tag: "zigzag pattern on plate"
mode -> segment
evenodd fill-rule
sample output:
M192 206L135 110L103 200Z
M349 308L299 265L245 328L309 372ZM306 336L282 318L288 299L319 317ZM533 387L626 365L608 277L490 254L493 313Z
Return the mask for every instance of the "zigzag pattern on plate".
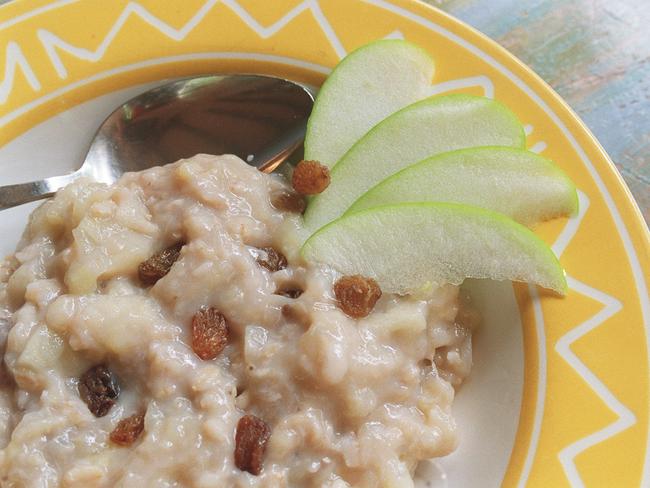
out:
M589 369L571 349L572 344L606 322L610 318L622 309L622 305L619 300L572 277L566 276L569 288L604 305L600 311L585 321L577 325L556 341L555 350L576 372L614 413L618 416L617 420L601 429L582 438L563 448L558 454L559 460L572 487L585 487L575 464L575 457L582 452L608 439L636 424L636 418L632 411L621 402L617 398L595 374ZM554 244L552 249L559 258L576 234L589 206L589 199L584 193L579 191L579 214L568 222Z
M63 79L67 78L68 72L57 50L64 51L80 59L92 62L100 61L131 15L137 17L169 38L177 42L181 41L202 21L218 2L227 7L233 12L249 27L263 39L269 38L280 31L300 14L306 11L310 11L339 58L345 57L346 52L323 12L317 0L305 0L292 9L275 22L268 26L262 25L244 8L235 0L207 0L201 8L181 28L175 28L153 14L138 2L129 2L97 48L93 50L76 46L45 29L38 29L37 34L58 76ZM12 91L16 75L16 67L20 68L34 92L40 90L41 85L19 45L13 41L6 46L5 77L0 83L0 104L5 103Z
M544 141L539 141L529 148L530 151L539 154L543 152L547 147L547 143ZM534 127L530 124L524 125L524 131L527 136L531 135L534 131Z
M599 312L569 331L557 341L555 349L558 353L585 381L599 396L602 400L618 417L615 421L601 429L582 438L562 449L558 454L559 460L572 487L585 487L584 483L580 476L575 463L575 459L577 455L627 429L636 423L636 418L633 412L617 399L613 393L605 385L579 358L571 349L571 344L578 340L604 323L623 308L621 302L615 298L583 283L567 275L570 288L605 305Z
M169 38L175 41L181 41L203 20L213 7L219 3L226 6L263 39L269 38L280 31L294 19L304 11L310 11L330 42L340 59L346 54L343 47L316 0L305 0L288 12L278 20L269 26L263 26L253 17L235 0L208 0L187 23L178 29L163 21L137 2L129 2L100 44L94 51L72 45L51 32L41 28L37 34L60 78L66 78L68 73L57 51L62 50L80 59L95 62L102 58L127 21L132 16L136 16Z
M280 31L300 14L309 10L339 58L347 54L316 0L304 0L271 25L263 26L244 8L235 0L208 0L181 28L176 28L161 20L135 1L129 2L98 47L93 50L72 45L48 30L42 29L37 33L59 77L65 79L69 74L57 51L61 50L86 61L97 62L104 56L113 41L131 16L136 16L172 40L181 41L200 23L217 3L225 5L262 38L266 39ZM614 422L602 429L574 442L560 451L558 458L572 486L577 487L584 486L573 460L578 454L591 447L634 425L636 421L633 413L621 403L596 375L574 354L570 347L574 342L599 326L620 310L622 304L618 300L569 276L570 288L603 304L604 308L591 318L567 332L556 344L556 351L576 372L619 418ZM0 103L5 103L12 91L17 69L21 69L32 90L41 90L41 85L19 45L14 42L8 42L6 52L4 79L0 83ZM494 97L494 85L487 76L476 76L462 79L446 81L432 86L432 94L473 86L481 87L487 97ZM555 252L559 255L564 251L576 233L588 207L586 196L581 193L581 212L576 218L569 221L553 246ZM530 148L534 152L543 152L547 143L540 141ZM404 37L400 31L394 31L386 37ZM532 126L526 126L527 135L533 131ZM379 8L384 8L379 4L374 4Z
M0 104L4 104L9 97L13 88L17 68L21 69L24 76L34 91L39 91L41 88L41 84L30 65L21 48L16 42L12 41L7 44L5 52L5 68L4 77L0 85Z

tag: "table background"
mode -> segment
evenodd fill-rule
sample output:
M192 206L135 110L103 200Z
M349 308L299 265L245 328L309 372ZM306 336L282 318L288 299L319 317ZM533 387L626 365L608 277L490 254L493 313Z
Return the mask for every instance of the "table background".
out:
M429 3L466 22L497 41L529 66L556 90L580 116L602 144L618 168L639 205L646 221L650 221L650 90L650 0L425 0Z

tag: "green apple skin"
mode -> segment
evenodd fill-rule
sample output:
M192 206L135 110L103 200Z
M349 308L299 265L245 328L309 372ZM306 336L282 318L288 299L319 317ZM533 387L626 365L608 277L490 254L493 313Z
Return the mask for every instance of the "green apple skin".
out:
M314 231L343 214L361 195L378 183L405 167L437 154L463 148L493 145L524 148L525 136L522 126L512 112L499 102L487 98L458 94L443 96L435 96L413 104L393 114L378 124L352 146L331 171L331 183L325 191L311 199L304 216L306 227Z
M472 206L454 203L404 203L368 209L342 217L321 228L306 241L301 251L305 259L326 264L347 275L356 274L374 278L385 292L403 294L413 293L428 286L446 283L460 284L467 278L486 278L534 283L562 294L566 293L567 286L564 272L552 250L529 229L498 213Z
M428 53L418 46L403 40L378 40L370 43L352 52L337 65L319 91L308 123L304 145L305 159L316 160L329 167L333 167L344 153L373 126L394 112L427 96L434 72L434 61Z
M369 190L350 206L346 214L378 206L406 202L445 202L469 204L502 213L524 225L533 226L541 222L562 216L575 215L578 209L578 199L575 185L553 162L527 150L504 147L479 147L442 153L405 168L384 180Z

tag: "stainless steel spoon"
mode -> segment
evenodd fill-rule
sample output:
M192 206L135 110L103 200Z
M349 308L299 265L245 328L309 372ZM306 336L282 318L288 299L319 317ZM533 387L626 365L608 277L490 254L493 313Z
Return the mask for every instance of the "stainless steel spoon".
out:
M81 176L87 176L104 183L114 183L123 173L165 164L200 153L219 154L235 154L263 171L270 172L289 156L303 141L307 119L312 109L313 96L306 88L286 80L265 76L243 75L206 76L175 81L142 93L116 109L102 124L97 132L80 169L73 173L27 183L0 186L0 210L51 196L58 190Z

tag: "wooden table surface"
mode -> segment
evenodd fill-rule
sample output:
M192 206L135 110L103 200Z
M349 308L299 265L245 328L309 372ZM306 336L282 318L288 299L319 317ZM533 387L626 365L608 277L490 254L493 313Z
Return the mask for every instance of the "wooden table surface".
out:
M498 42L529 66L558 92L579 115L595 135L616 164L637 202L647 222L650 216L650 0L425 0L430 4L443 10L471 25Z

